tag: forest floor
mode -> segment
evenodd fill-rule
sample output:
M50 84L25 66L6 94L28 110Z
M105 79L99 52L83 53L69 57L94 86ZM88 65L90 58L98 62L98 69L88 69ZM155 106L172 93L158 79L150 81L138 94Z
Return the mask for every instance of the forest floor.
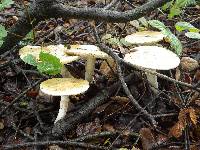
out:
M117 148L138 150L160 149L165 150L169 149L174 150L191 149L196 150L200 150L200 100L199 93L194 88L199 88L200 72L199 66L194 67L187 59L182 59L180 66L170 71L162 71L160 72L172 78L193 85L193 89L171 82L162 78L158 78L159 86L158 96L154 96L143 72L128 66L122 66L124 77L132 73L134 76L127 84L131 93L141 106L147 110L149 114L153 115L158 124L155 129L145 115L137 111L134 105L128 98L120 84L112 95L102 104L91 111L91 113L82 119L66 134L59 138L59 140L73 142L70 144L61 144L56 142L50 145L41 142L55 140L48 137L50 136L59 107L59 97L54 97L39 93L39 83L43 80L52 76L43 75L34 67L24 63L19 57L18 52L19 48L14 48L0 63L0 149L4 149L8 145L10 149L14 149L13 144L30 143L25 146L18 145L16 149L47 149L51 150L56 149L103 149L108 148L113 149ZM91 44L96 45L96 41L93 34L90 24L98 26L100 36L105 38L110 36L110 40L103 40L106 45L113 48L118 55L122 57L131 50L131 46L119 44L119 40L130 34L139 30L153 29L145 26L146 20L158 20L164 23L179 39L183 46L183 50L181 58L188 57L194 62L200 63L200 40L189 39L182 33L176 31L174 25L179 21L185 21L200 29L200 5L185 8L180 16L169 19L167 13L157 9L143 18L143 21L139 21L123 23L106 23L78 20L76 19L64 20L60 18L56 19L44 20L34 28L34 36L30 33L24 40L19 43L21 47L27 45L84 44ZM103 60L97 60L95 68L94 82L86 93L76 96L71 96L71 113L80 109L84 104L97 95L97 93L110 87L115 83L119 81L115 65L114 63L111 69ZM14 4L0 12L0 23L4 25L8 28L15 24L23 10L29 5L29 1L15 1ZM70 70L71 74L78 78L84 78L85 64L85 60L81 60L65 66ZM67 5L83 7L101 7L105 6L104 1L88 1L72 2L68 2ZM117 10L124 11L143 4L141 1L128 2L124 1L117 6ZM159 44L169 48L169 43L162 41ZM30 142L35 142L32 146Z

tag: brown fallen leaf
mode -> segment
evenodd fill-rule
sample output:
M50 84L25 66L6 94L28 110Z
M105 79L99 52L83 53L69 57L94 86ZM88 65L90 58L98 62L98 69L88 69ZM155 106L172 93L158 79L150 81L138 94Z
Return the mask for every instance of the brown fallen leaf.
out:
M184 130L186 126L186 122L189 120L193 125L196 125L197 123L197 116L195 112L195 109L191 107L187 108L181 109L180 113L179 111L178 122L176 122L174 126L170 129L169 134L170 137L173 136L177 138L178 138L182 135L182 131Z
M111 132L115 132L115 131L114 127L110 124L104 124L103 127L104 129Z
M188 57L182 57L181 60L180 65L183 70L188 72L196 70L199 66L198 61L195 60L195 59Z
M116 72L116 62L115 64L114 60L110 60L109 62L109 66L108 63L105 61L103 61L100 67L100 72L109 78L112 78L113 77L115 72Z
M120 103L124 103L125 104L129 102L129 99L126 97L119 96L115 96L110 98L112 99L110 100L113 100Z
M181 74L181 72L179 68L176 68L175 78L176 80L180 80Z
M101 126L99 118L95 118L95 120L93 122L85 123L78 125L78 126L76 130L77 135L80 136L81 136L93 133L100 132L102 128L102 126Z
M200 80L200 70L197 70L194 76L195 80L198 81Z
M57 145L52 145L48 147L48 150L65 150Z
M182 132L185 128L185 124L183 124L183 123L178 121L170 130L169 133L169 137L173 137L171 136L178 138L182 135Z
M141 136L142 146L143 150L150 150L148 149L152 148L153 144L155 143L155 139L153 135L151 130L148 128L141 128L139 132Z

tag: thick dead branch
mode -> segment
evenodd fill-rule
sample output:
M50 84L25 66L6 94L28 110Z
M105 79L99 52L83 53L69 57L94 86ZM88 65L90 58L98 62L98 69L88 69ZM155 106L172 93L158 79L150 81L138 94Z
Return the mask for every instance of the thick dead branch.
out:
M9 149L18 149L27 147L38 146L43 146L54 145L69 146L80 147L90 149L99 149L104 150L107 148L103 146L92 145L94 144L89 144L81 142L67 141L42 141L44 142L38 141L40 142L30 142L19 144L11 145L7 145L3 147L8 150Z
M101 21L114 22L126 22L132 20L137 19L147 14L145 13L147 12L149 13L159 7L172 0L152 0L141 6L136 8L136 9L124 12L122 12L107 10L103 8L82 8L68 7L64 5L58 0L35 0L33 4L30 7L27 12L26 11L23 15L14 26L10 29L8 34L4 41L4 44L1 46L0 51L0 55L8 51L27 35L41 20L52 18L56 18L60 17L64 19L72 19L70 18L78 19L97 20Z

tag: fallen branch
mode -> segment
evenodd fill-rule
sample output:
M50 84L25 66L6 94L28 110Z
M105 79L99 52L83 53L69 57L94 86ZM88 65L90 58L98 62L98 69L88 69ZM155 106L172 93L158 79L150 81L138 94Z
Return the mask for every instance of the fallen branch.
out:
M13 47L27 35L41 20L52 18L75 19L94 20L110 22L125 22L140 18L141 17L146 15L146 12L150 13L152 11L159 7L172 0L152 0L141 6L134 9L135 10L130 10L125 12L121 12L112 10L107 10L103 8L84 8L68 7L60 3L60 0L35 0L31 5L30 7L22 16L13 27L11 27L6 38L5 37L4 42L0 49L0 55L8 51Z
M4 148L7 149L17 149L26 147L39 146L43 146L54 145L54 144L62 146L68 146L83 147L89 149L87 148L92 149L100 149L104 150L107 148L103 146L92 145L94 144L89 144L81 142L67 141L44 141L42 142L29 142L20 144L10 145L5 145Z

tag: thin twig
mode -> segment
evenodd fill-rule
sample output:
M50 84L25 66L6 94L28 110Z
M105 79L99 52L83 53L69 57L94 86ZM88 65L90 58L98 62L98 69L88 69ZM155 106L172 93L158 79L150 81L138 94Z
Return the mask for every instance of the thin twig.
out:
M33 137L30 135L19 129L14 122L11 122L12 128L18 133L19 133L30 140L34 141L34 137Z
M119 133L115 132L103 131L104 132L90 134L88 135L82 136L75 139L70 140L76 142L80 141L78 142L86 140L93 139L101 137L113 136Z
M7 149L17 149L26 147L39 146L46 146L56 144L56 145L71 146L82 147L92 149L99 149L106 150L107 148L103 146L99 146L91 144L89 144L81 142L75 142L68 140L70 141L50 141L34 142L30 142L18 144L12 145L5 145L4 148Z
M145 109L141 107L134 97L132 95L130 91L127 86L126 82L124 81L124 77L123 77L121 68L120 63L121 65L120 57L113 52L112 49L108 48L106 48L102 45L96 29L95 27L94 30L94 34L96 39L98 43L98 45L102 50L103 51L108 54L115 60L117 67L118 76L124 90L128 97L134 105L138 111L143 113L150 121L153 126L156 127L157 123L151 114L148 113Z

